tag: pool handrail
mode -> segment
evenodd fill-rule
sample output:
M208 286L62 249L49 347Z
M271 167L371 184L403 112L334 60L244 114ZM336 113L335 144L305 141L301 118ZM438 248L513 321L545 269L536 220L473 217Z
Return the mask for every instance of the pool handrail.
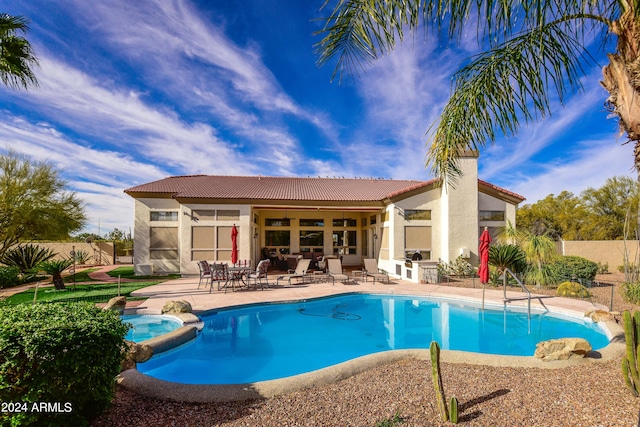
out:
M528 319L530 324L531 314L531 293L522 282L512 271L507 268L505 268L503 276L503 280L504 296L503 301L505 305L509 301L517 299L522 299L520 298L507 298L506 292L507 280L507 274L511 275L525 292L527 293L528 307Z

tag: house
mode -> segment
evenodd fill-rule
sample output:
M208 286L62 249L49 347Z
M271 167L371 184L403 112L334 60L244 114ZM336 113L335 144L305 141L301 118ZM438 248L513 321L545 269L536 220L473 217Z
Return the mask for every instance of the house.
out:
M525 199L521 196L478 179L476 154L466 154L460 165L464 174L455 187L440 185L439 181L404 180L243 176L219 176L199 175L170 177L130 188L124 191L135 199L135 228L134 261L136 273L178 272L184 274L198 274L197 260L230 261L232 248L231 229L235 225L238 230L239 259L258 260L266 256L281 259L298 254L308 257L331 254L340 255L344 266L360 266L363 258L377 258L379 267L400 278L420 281L420 266L433 265L440 260L448 262L461 255L473 264L477 264L478 237L485 226L494 234L509 221L515 225L516 206ZM407 262L413 257L422 259Z

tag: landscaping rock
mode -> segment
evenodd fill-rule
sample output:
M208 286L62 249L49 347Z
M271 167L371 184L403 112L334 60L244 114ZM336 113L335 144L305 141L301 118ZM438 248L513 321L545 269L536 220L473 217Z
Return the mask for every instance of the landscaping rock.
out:
M588 317L592 319L592 321L597 322L603 322L607 321L614 320L614 313L602 310L595 309L593 310L589 310L585 313L585 317Z
M169 301L163 306L162 311L163 314L168 313L192 313L192 308L189 302L182 300L177 301Z
M123 296L118 296L120 297L115 297L109 300L109 302L104 306L104 310L111 310L116 311L121 315L123 314L126 304L126 298Z
M578 356L583 357L592 350L590 343L586 340L582 338L564 338L562 339L544 341L537 344L534 356L543 360L543 361L564 360L568 359L573 356Z
M136 343L131 341L126 341L128 348L125 358L123 362L123 370L132 369L136 368L136 363L142 363L150 359L153 355L153 349L149 345Z

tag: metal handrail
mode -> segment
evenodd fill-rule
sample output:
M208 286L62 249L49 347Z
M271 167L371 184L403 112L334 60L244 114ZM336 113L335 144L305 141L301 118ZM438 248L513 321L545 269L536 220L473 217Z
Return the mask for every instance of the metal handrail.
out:
M528 313L529 327L530 329L531 309L531 293L515 274L506 267L504 271L503 277L504 297L503 302L506 306L507 301L512 300L507 298L506 292L507 280L507 273L513 277L523 290L527 293L528 305Z

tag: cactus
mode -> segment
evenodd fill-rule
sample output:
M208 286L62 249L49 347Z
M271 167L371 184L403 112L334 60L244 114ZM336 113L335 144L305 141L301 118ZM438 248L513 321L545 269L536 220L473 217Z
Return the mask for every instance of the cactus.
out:
M432 341L430 345L430 353L432 369L432 378L436 394L437 404L441 415L442 421L448 421L449 416L447 406L440 370L440 349L439 345L436 341Z
M629 311L623 311L623 322L625 334L626 348L625 356L622 360L622 369L624 380L627 385L635 397L640 396L640 384L639 369L640 360L638 359L640 351L640 311L633 312L633 317Z
M451 423L456 424L458 423L458 403L459 403L456 397L451 397L450 401L449 410L449 418Z

